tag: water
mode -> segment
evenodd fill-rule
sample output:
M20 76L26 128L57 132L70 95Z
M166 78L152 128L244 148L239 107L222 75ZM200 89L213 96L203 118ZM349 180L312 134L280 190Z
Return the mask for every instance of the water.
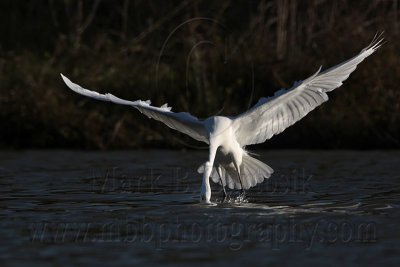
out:
M139 264L158 265L207 266L277 265L334 265L365 264L398 265L400 241L400 179L400 152L306 151L259 151L260 158L275 169L274 177L247 192L247 203L235 203L238 192L230 191L232 202L221 203L222 192L217 184L213 184L212 205L198 203L201 178L195 171L207 156L206 151L128 151L106 152L44 151L4 152L0 153L0 266L75 266L80 263L89 266L131 266Z

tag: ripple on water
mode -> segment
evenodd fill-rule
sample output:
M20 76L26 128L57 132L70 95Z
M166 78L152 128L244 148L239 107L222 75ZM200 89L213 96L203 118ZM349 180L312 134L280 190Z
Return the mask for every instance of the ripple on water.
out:
M400 166L400 152L306 151L268 151L258 153L276 170L273 177L247 192L246 201L237 201L238 192L228 190L232 201L222 202L220 187L213 183L212 203L207 204L198 202L201 177L195 171L206 156L205 152L146 151L98 152L47 151L28 151L24 152L0 152L1 163L0 170L0 212L2 244L0 251L11 265L45 259L53 263L75 265L87 255L86 264L95 265L109 261L129 265L133 262L158 263L204 264L217 259L219 266L230 265L231 260L249 255L258 263L284 262L297 263L286 255L310 255L318 263L324 263L328 252L341 259L360 254L388 259L398 256L389 249L400 246L398 224L400 217L400 191L397 166ZM368 243L356 242L326 243L327 238L333 237L323 235L330 223L342 229L355 229L371 222L378 230L378 241ZM306 233L318 231L311 246ZM291 237L291 225L300 232ZM273 243L274 234L278 234L282 241ZM44 227L49 231L40 236L38 231ZM338 240L345 237L341 231ZM63 240L59 234L66 232ZM23 256L17 252L24 250ZM280 229L284 232L273 233Z

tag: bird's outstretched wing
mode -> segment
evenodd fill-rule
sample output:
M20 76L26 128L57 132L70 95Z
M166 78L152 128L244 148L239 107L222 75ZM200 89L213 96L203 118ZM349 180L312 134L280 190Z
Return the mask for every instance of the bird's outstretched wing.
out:
M75 92L85 96L93 98L98 100L111 102L119 104L132 106L148 117L162 122L171 128L188 135L196 140L204 142L208 144L209 142L207 133L204 126L204 123L197 118L186 112L175 113L171 111L171 107L166 104L160 107L150 106L151 102L149 100L145 101L140 100L132 101L121 99L111 94L103 94L83 88L77 84L74 83L62 74L61 76L66 85Z
M370 45L364 49L356 56L342 63L322 72L320 67L316 73L302 82L295 83L291 89L282 89L276 92L274 96L267 98L261 98L255 106L238 116L233 118L233 126L237 140L241 146L255 144L264 142L273 136L278 134L304 117L315 108L329 99L327 93L341 86L343 81L347 79L351 73L355 70L358 64L377 50L383 41L375 36Z

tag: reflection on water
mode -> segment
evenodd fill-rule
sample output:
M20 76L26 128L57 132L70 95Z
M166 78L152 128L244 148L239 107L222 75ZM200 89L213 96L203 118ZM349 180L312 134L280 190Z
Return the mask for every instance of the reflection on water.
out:
M276 170L273 177L247 192L247 201L241 204L234 201L239 192L229 191L231 202L221 202L221 188L214 183L211 206L198 202L201 178L195 171L207 156L207 152L145 151L99 152L45 151L22 152L0 152L0 230L1 238L0 255L3 265L42 265L46 263L62 265L97 265L111 263L115 266L121 265L178 263L182 265L238 265L243 262L251 264L326 264L329 256L329 263L369 263L379 260L383 264L398 264L400 193L399 173L400 152L304 151L260 151L261 158Z

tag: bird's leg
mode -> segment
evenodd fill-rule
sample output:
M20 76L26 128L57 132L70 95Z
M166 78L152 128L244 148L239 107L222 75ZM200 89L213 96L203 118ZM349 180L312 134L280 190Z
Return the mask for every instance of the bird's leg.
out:
M223 183L222 178L221 167L217 167L217 172L220 179L221 184L223 191L223 201L225 201L227 197L227 195L224 184Z
M243 187L242 181L241 179L240 170L236 163L234 163L234 165L236 169L239 179L241 187L241 192L240 196L243 200L245 197L245 191Z

